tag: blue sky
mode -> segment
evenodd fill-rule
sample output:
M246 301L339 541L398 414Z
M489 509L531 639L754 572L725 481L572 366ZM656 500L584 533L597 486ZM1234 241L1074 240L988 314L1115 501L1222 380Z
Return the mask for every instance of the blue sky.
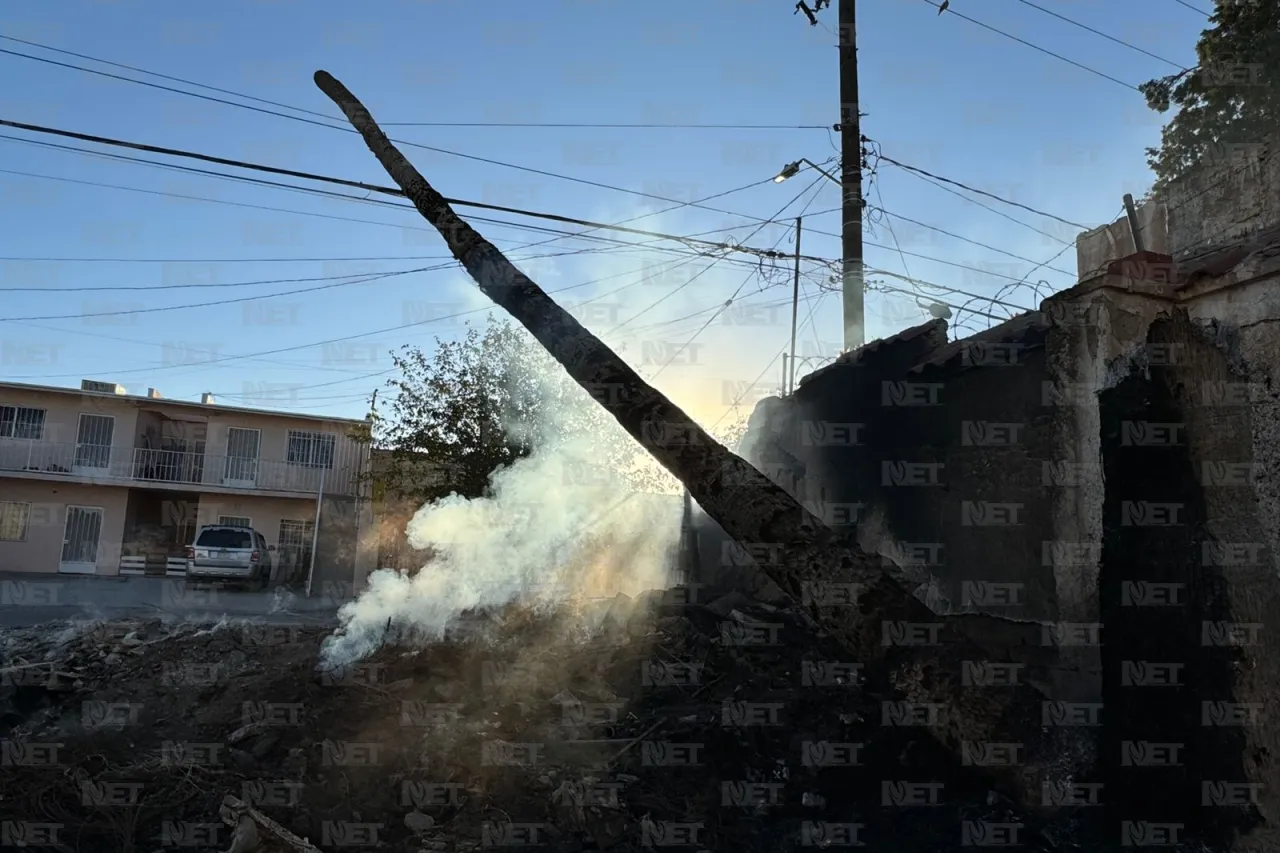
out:
M0 138L0 256L56 261L0 261L0 375L9 380L71 386L89 377L189 400L208 390L230 404L360 417L393 348L452 336L486 304L416 213L86 156ZM176 14L169 3L101 0L4 7L0 33L339 117L311 79L320 67L341 79L382 122L658 123L828 125L839 119L834 7L811 28L787 0L464 2L460 0L391 0L363 5L277 0L207 4ZM875 0L861 4L859 26L863 130L888 157L1085 225L1114 220L1126 191L1139 194L1151 183L1142 149L1158 141L1160 120L1133 91L916 0ZM506 221L475 224L515 258L542 255L521 265L549 290L596 281L558 295L562 303L597 299L578 315L694 415L714 421L750 382L776 386L789 333L790 261L764 271L746 254L712 265L670 241L639 248L568 238L529 248L558 236L528 227L581 230L540 220L463 208L458 212ZM410 147L404 152L446 196L616 223L673 205L588 182L687 201L760 182L800 156L820 163L836 155L837 136L824 130L623 129L387 126L394 138L576 178L578 182ZM381 184L391 181L353 134L1 54L2 118ZM878 285L911 290L896 274L988 296L1060 251L1075 229L983 198L1019 225L889 165L882 165L867 191L869 204L991 247L987 249L890 216L867 230L867 262ZM952 0L953 9L1133 85L1177 69L1012 0ZM1180 64L1190 66L1204 18L1173 0L1041 0L1039 4ZM631 223L655 231L706 236L791 251L791 230L752 222L773 216L818 176L806 171L782 185L767 183L706 203L739 216L686 207ZM802 253L838 259L839 189L821 178L778 218L805 214ZM821 265L805 263L799 352L829 355L840 339L838 294L820 296ZM913 295L877 291L867 295L869 339L923 320ZM185 86L8 41L0 47L180 88ZM1059 288L1073 281L1075 252L1071 248L1031 278ZM248 298L255 302L96 317L86 315ZM437 268L354 284L333 276ZM1002 295L1011 304L1033 308L1037 298L1024 286ZM3 128L2 135L86 147L91 145ZM714 309L741 288L734 313L716 317ZM466 317L423 325L422 319L479 308ZM640 243L646 238L596 231L593 235ZM87 287L158 289L59 292ZM937 292L958 306L969 298ZM402 258L349 263L339 258Z

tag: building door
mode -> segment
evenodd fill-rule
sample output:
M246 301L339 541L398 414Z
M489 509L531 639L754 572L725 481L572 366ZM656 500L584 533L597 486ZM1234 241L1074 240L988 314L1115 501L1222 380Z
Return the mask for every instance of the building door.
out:
M70 506L67 509L59 571L66 573L95 573L102 524L103 512L101 508Z
M230 428L228 432L227 452L223 483L225 485L249 488L253 488L256 484L260 443L260 431L255 429L237 428Z
M106 415L82 414L79 417L76 448L72 472L79 474L105 474L109 468L114 429L114 417Z
M161 525L171 532L169 544L169 556L175 557L182 556L185 546L194 544L197 527L198 509L198 500L166 500L161 500Z
M280 571L280 577L286 582L299 580L305 577L310 564L314 525L313 520L281 520L279 530L277 549L277 559Z

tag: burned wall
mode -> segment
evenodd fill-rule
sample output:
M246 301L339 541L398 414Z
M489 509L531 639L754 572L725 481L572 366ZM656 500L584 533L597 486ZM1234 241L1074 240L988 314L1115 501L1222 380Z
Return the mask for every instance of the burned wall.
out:
M1103 704L1099 775L1110 795L1102 798L1118 830L1121 820L1181 825L1196 836L1206 831L1203 818L1211 812L1200 808L1200 782L1207 764L1231 751L1215 752L1213 730L1200 729L1200 697L1222 690L1222 672L1200 644L1200 619L1217 614L1219 591L1198 565L1206 512L1182 421L1184 411L1162 378L1132 375L1100 395L1101 445L1106 481L1099 580Z
M1246 329L1244 335L1219 321L1194 321L1181 311L1151 326L1151 342L1169 351L1169 365L1152 371L1174 403L1197 488L1184 526L1196 532L1193 547L1179 557L1190 565L1187 592L1189 614L1182 627L1187 655L1188 696L1175 707L1179 718L1187 720L1187 739L1207 831L1222 836L1237 831L1265 850L1280 846L1280 807L1276 794L1280 736L1271 719L1280 701L1280 652L1275 619L1280 610L1275 511L1277 400L1273 376L1277 340L1270 329Z
M1009 348L1003 359L975 367L961 361L913 372L907 381L887 381L878 422L868 429L868 441L878 459L878 493L874 502L883 507L884 527L892 536L880 550L900 565L918 564L924 558L937 583L933 608L940 612L986 612L1020 620L1051 621L1056 609L1051 571L1042 564L1041 543L1052 536L1050 515L1044 511L1043 460L1048 458L1047 414L1040 410L1040 390L1045 371L1043 350Z
M773 406L769 440L757 443L752 461L834 528L846 530L907 580L933 583L926 600L938 612L989 612L1017 620L1050 621L1055 613L1053 573L1042 561L1042 543L1053 538L1050 513L1045 510L1044 461L1049 458L1051 413L1041 407L1041 387L1047 373L1039 338L1033 334L1017 341L977 341L957 347L931 336L932 323L919 333L880 344L875 350L819 372L803 383L791 399Z

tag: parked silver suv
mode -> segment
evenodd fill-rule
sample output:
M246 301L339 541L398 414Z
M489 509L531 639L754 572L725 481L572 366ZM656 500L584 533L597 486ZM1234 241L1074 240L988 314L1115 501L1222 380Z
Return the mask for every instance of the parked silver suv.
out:
M268 546L262 535L252 528L221 525L206 525L199 529L194 544L186 548L188 583L200 581L242 581L259 590L267 588L272 572L272 556L275 546Z

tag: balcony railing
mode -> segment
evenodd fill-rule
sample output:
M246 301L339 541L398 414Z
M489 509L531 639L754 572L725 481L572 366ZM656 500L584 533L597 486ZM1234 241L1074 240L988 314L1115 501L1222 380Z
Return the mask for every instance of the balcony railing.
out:
M336 454L330 469L287 462L192 452L0 438L0 470L58 475L104 482L163 483L234 488L246 491L278 491L314 494L319 491L323 474L325 494L352 495L357 493L362 465L358 448Z

